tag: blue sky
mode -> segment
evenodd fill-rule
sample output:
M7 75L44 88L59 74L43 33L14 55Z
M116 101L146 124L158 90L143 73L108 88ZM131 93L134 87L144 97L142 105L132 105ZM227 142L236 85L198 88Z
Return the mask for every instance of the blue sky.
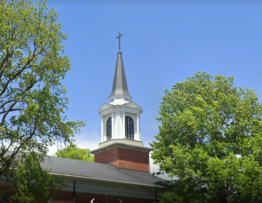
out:
M181 82L198 71L204 71L212 75L234 76L236 86L247 87L256 91L260 102L262 101L262 21L262 2L256 1L173 1L140 1L91 1L77 0L71 1L49 0L48 7L54 7L59 15L58 22L62 23L62 31L68 35L68 39L64 41L65 47L65 54L69 56L71 63L71 68L63 82L68 92L66 96L70 99L69 108L67 112L68 117L73 120L82 119L86 124L81 133L75 137L77 144L83 148L96 149L100 140L100 117L98 110L103 104L109 102L108 97L111 92L116 59L118 48L118 41L116 37L119 31L124 34L121 40L121 46L129 91L134 101L144 109L141 118L141 132L142 140L146 146L153 141L158 132L158 127L160 123L156 120L165 88L170 89L176 82Z

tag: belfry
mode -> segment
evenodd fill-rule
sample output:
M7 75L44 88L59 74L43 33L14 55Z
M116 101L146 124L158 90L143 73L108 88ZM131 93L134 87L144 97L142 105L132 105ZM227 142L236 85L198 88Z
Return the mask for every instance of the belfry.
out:
M109 103L103 104L99 111L101 118L101 142L98 149L91 151L95 156L95 162L104 163L109 163L119 168L149 172L149 153L151 149L144 147L142 140L141 142L140 123L140 115L142 112L142 108L133 101L128 89L124 66L122 54L120 47L120 38L123 34L119 33L118 37L119 41L119 50L117 54L117 57L113 82L112 90L109 96Z

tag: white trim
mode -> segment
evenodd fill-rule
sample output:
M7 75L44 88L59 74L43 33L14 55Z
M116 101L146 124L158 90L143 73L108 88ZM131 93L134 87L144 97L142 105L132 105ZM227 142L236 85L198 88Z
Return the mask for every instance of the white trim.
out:
M113 111L111 114L111 131L112 135L111 139L115 139L115 128L114 130L115 123L115 119Z
M134 140L141 141L140 126L140 115L142 112L142 108L135 103L133 102L126 102L128 103L114 105L110 104L103 104L103 105L99 110L100 115L106 119L100 124L104 126L100 128L102 132L103 130L103 137L101 138L101 142L107 141L106 138L106 122L107 118L111 115L112 121L112 139L125 139L125 116L129 116L133 119L134 123Z
M103 127L104 129L103 117L102 115L101 118L101 141L103 141L104 131L104 130Z
M137 139L140 140L141 140L140 126L140 116L141 115L137 114Z
M105 179L95 178L84 176L71 175L67 174L55 173L49 173L49 174L57 176L62 176L72 178L77 178L88 181L96 181L107 182L113 184L123 184L131 186L147 187L154 188L160 188L167 189L166 187L155 185L144 184L128 182L121 181L109 180Z
M123 130L122 133L122 139L124 137L125 139L125 116L126 116L124 111L123 110L122 121Z

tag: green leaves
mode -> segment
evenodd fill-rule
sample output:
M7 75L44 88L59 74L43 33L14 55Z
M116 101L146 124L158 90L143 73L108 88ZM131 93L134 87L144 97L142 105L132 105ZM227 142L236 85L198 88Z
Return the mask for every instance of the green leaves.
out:
M41 166L39 162L39 154L32 152L33 153L24 154L18 157L15 161L15 165L8 169L8 174L7 172L2 180L2 184L5 184L9 186L9 190L3 190L0 194L1 200L8 202L11 200L14 202L24 203L33 202L46 203L46 200L53 197L57 190L61 189L65 185L61 179L51 176L46 170L42 170Z
M71 159L75 159L80 160L94 162L94 156L91 154L89 149L82 149L73 144L71 144L65 148L57 151L55 155L58 157Z
M66 73L70 68L69 58L63 54L64 50L63 40L68 37L61 32L61 24L57 22L58 16L54 9L48 10L46 5L46 1L39 1L35 6L31 1L15 0L2 0L0 3L0 144L0 177L7 176L11 169L16 170L14 165L18 154L23 155L26 153L38 152L39 156L36 161L41 161L40 157L46 155L48 146L52 145L58 140L62 140L66 143L72 143L72 138L74 134L79 132L81 127L85 125L82 121L70 121L64 114L64 109L68 107L68 100L65 96L66 90L60 81L65 77ZM19 171L13 175L19 178ZM18 183L22 187L23 183ZM27 202L32 201L28 199Z
M225 77L218 75L213 78L209 74L197 72L193 77L187 78L184 82L175 84L171 91L166 90L161 104L160 115L158 119L162 124L159 128L159 134L155 137L156 141L151 144L153 150L152 157L157 164L171 176L177 176L176 187L172 194L178 198L171 201L193 202L259 202L262 198L262 184L261 180L262 154L261 148L262 144L262 127L261 123L262 117L262 104L258 102L258 98L253 90L238 88L233 86L233 77ZM163 202L169 202L164 197ZM166 198L169 194L164 194Z

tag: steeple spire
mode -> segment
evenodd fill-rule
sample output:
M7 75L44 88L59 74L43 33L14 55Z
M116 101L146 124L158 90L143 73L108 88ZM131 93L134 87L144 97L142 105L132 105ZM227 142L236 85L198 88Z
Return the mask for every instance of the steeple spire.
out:
M119 31L119 36L116 38L119 38L119 51L117 54L117 58L114 76L112 91L109 97L110 101L110 103L125 103L131 101L132 98L128 91L127 83L125 73L123 61L122 56L122 54L120 50L120 37L124 34L120 34L120 32Z

